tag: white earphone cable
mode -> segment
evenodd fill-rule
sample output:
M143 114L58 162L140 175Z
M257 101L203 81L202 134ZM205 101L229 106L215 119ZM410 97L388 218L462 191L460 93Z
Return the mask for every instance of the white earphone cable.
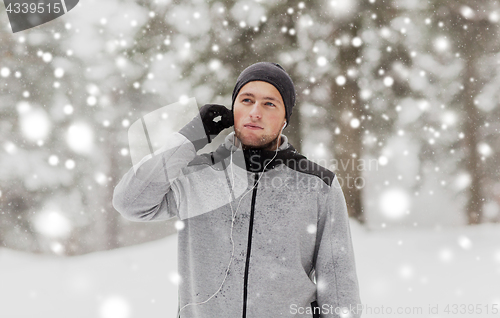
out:
M232 160L232 152L230 149L230 161L232 180L231 187L229 195L229 202L231 209L232 215L232 219L230 235L230 239L232 247L232 251L230 260L226 270L225 276L217 291L207 299L205 301L196 303L189 303L180 308L177 317L180 318L180 312L186 307L192 305L196 305L203 304L207 302L217 294L221 289L228 275L231 264L234 257L234 250L233 231L235 219L237 213L242 200L247 194L255 188L263 175L267 166L274 160L277 155L279 146L279 142L277 142L275 153L273 157L264 167L262 172L252 188L250 189L241 197L237 206L236 212L234 212L231 202L232 198L230 193L234 193L234 166ZM280 132L280 136L286 125L286 121ZM233 138L236 138L234 134ZM234 139L233 140L234 145Z

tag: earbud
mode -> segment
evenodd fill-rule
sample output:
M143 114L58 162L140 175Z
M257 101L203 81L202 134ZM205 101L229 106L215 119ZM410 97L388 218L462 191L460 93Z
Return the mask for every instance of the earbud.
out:
M285 121L283 126L281 130L283 130L285 127L287 123L286 121Z

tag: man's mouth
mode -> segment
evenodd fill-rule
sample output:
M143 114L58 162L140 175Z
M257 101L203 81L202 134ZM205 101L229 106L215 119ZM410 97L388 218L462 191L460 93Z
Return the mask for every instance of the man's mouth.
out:
M244 126L245 128L254 129L263 129L263 128L257 125L251 124L245 124Z

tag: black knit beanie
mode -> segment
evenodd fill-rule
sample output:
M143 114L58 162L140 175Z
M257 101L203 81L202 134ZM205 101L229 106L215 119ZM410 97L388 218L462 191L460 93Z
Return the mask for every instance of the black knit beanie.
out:
M265 81L275 86L280 93L285 105L286 117L287 126L288 126L290 117L292 113L292 110L295 104L295 90L293 82L289 75L286 72L279 64L270 62L258 62L248 67L242 71L238 78L232 94L232 103L231 110L233 111L235 100L241 88L250 81Z

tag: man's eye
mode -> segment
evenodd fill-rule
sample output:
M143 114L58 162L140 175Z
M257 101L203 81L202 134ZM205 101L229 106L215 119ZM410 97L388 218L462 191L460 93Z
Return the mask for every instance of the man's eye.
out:
M268 104L266 105L273 106L274 108L275 105L273 103L269 102L265 104Z
M246 98L247 99L243 99L242 102L250 101L250 99Z

